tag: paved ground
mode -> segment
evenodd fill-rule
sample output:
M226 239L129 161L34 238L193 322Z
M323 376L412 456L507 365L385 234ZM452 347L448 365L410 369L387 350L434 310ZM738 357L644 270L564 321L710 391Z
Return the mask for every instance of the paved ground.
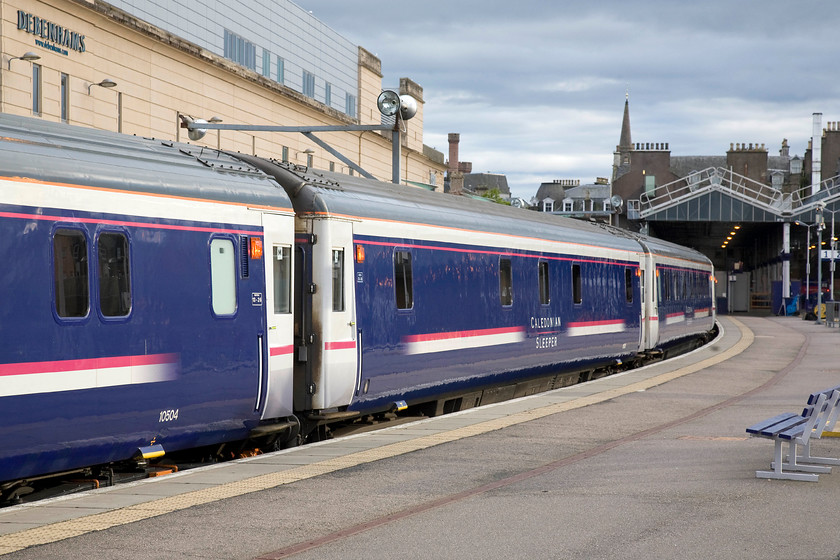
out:
M756 479L755 470L768 468L773 449L770 440L746 438L744 427L784 411L800 411L809 392L840 384L840 332L796 318L739 317L721 317L726 336L706 348L675 361L582 385L463 413L123 487L107 489L77 497L0 511L0 549L9 559L278 558L313 559L428 558L745 559L838 559L840 552L836 496L840 496L840 473L821 475L817 483ZM840 457L840 440L824 438L815 445L816 451Z

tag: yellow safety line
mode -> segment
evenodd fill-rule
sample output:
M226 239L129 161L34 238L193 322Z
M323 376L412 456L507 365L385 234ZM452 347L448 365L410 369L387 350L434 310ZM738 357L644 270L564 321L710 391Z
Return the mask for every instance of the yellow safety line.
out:
M741 339L727 350L697 363L619 388L614 388L596 394L517 413L440 433L423 436L413 439L289 469L147 502L0 536L0 555L146 519L225 499L265 490L360 465L408 453L473 436L483 434L562 412L580 408L653 387L725 361L740 353L754 342L754 333L737 319L729 318L741 331Z

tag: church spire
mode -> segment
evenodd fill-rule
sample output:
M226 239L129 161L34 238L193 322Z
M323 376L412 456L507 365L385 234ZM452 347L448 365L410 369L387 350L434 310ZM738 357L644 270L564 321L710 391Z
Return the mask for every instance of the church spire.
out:
M626 96L623 119L619 144L616 151L632 150L632 144L630 127L629 108L629 92L627 92Z

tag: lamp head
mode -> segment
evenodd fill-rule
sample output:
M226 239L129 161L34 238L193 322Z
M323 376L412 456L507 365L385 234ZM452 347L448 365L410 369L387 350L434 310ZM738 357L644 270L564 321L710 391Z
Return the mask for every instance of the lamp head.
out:
M400 96L395 92L391 90L386 90L381 92L377 100L377 105L381 113L386 116L394 116L400 109Z
M415 116L418 108L417 102L412 96L408 95L399 95L400 105L400 115L403 120L407 120Z
M188 128L188 136L190 140L197 141L201 140L205 136L207 132L207 128ZM207 124L208 121L204 119L194 119L192 123L196 125L203 124Z

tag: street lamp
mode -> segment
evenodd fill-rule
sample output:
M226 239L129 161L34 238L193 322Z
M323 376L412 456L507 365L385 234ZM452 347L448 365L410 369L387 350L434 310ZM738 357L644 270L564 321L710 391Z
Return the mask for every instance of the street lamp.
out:
M384 131L390 130L392 134L392 182L396 184L400 183L400 122L414 117L418 109L417 101L409 95L400 95L393 91L387 90L381 93L377 102L379 109L385 116L395 116L394 124L360 125L287 126L261 125L227 124L197 119L185 114L178 113L181 128L186 128L190 139L194 141L201 140L209 129L226 130L301 133L364 177L374 179L375 177L315 135L316 132Z
M118 84L110 78L106 78L98 83L92 83L88 85L88 94L90 95L92 86L99 86L105 88L111 88L116 86Z
M35 53L30 51L31 52L27 52L21 56L17 57L11 57L8 62L8 69L10 70L12 60L17 60L32 61L39 60L41 57Z

